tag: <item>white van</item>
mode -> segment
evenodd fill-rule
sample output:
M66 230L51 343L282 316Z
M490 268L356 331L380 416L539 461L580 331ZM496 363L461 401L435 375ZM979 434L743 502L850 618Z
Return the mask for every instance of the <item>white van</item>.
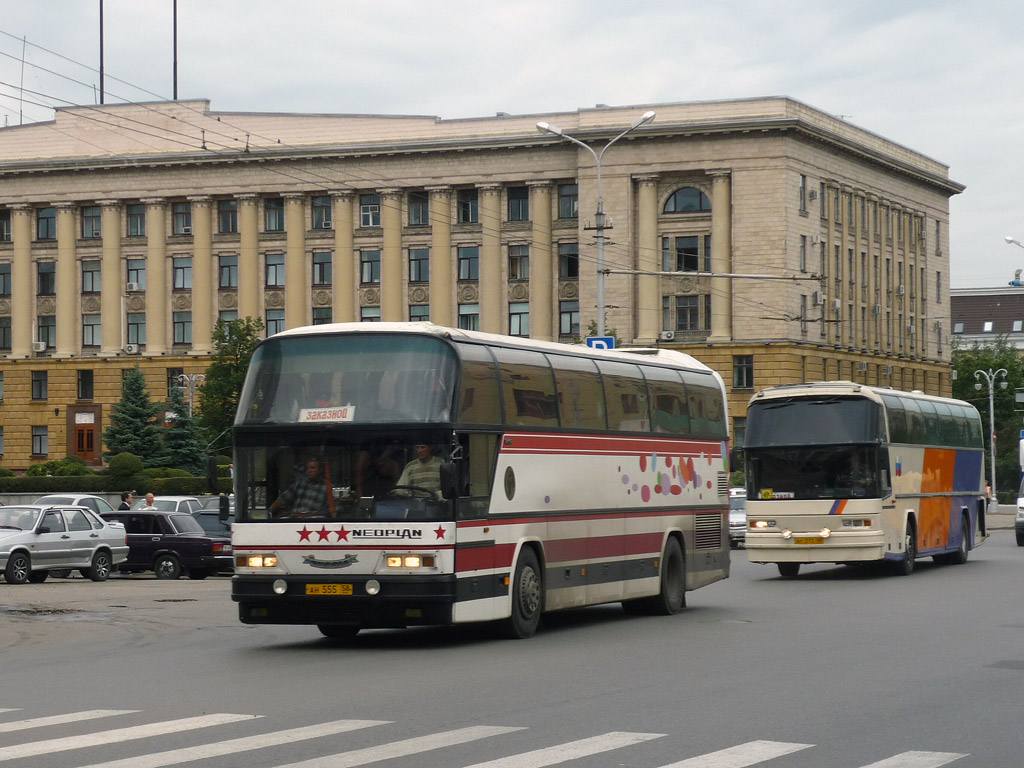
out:
M736 548L745 542L745 535L747 526L746 511L746 488L730 488L729 530L729 540L731 548ZM1023 534L1018 532L1018 542Z

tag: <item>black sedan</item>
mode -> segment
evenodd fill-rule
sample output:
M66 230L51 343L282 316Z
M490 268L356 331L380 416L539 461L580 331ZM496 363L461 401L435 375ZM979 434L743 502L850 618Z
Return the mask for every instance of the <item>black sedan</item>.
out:
M127 561L117 566L121 572L139 572L152 570L158 579L177 579L183 572L193 579L202 579L219 572L229 572L234 568L230 538L208 535L192 515L183 512L131 510L110 512L103 515L105 520L121 522L126 528L129 551Z

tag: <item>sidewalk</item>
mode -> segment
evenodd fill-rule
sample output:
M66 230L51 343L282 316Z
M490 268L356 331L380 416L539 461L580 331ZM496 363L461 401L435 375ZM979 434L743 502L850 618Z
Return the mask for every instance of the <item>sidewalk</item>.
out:
M1016 505L1011 505L1001 504L990 508L986 521L988 529L992 530L1005 529L1013 529L1015 525Z

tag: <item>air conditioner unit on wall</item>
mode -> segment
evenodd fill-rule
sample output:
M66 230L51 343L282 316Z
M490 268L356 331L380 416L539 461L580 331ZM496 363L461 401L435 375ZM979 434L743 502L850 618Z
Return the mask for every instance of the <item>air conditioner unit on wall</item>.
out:
M671 330L662 330L659 335L659 339L663 341L671 341L675 339L675 331Z
M824 303L824 296L823 292L819 291L814 291L812 298L812 302L814 306L822 306Z
M903 285L899 285L896 290L896 295L899 296L903 296L905 293L905 286Z
M321 228L324 229L328 230L332 228L332 221L330 220L326 220L321 223Z
M818 191L816 190L810 190L808 194L809 194L809 199L813 201L814 199L815 201L818 197Z
M187 227L182 227L181 232L181 234L186 235L191 235L192 233L192 228L189 226L185 226Z
M139 354L140 350L139 344L133 343L127 343L124 349L125 353L131 355Z
M867 363L865 362L858 362L857 365L857 371L860 372L866 372L867 370Z
M126 290L130 292L133 291L137 291L141 290L140 283L136 282L128 282L126 285Z
M881 374L887 376L892 374L892 365L884 365L881 369Z
M842 303L840 299L834 299L832 302L832 308L836 311L840 311L842 307Z
M875 303L873 307L873 313L876 317L882 314L882 306L883 305Z
M45 341L33 341L31 345L32 350L38 353L45 352L47 348L47 345Z

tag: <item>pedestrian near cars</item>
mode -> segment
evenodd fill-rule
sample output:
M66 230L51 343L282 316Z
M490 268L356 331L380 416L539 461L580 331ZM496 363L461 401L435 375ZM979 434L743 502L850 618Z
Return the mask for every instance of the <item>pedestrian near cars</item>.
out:
M131 491L125 491L121 493L121 502L117 510L130 510L133 497Z
M156 510L157 508L155 505L155 498L154 494L150 492L146 494L145 499L145 505L140 509L147 510Z

